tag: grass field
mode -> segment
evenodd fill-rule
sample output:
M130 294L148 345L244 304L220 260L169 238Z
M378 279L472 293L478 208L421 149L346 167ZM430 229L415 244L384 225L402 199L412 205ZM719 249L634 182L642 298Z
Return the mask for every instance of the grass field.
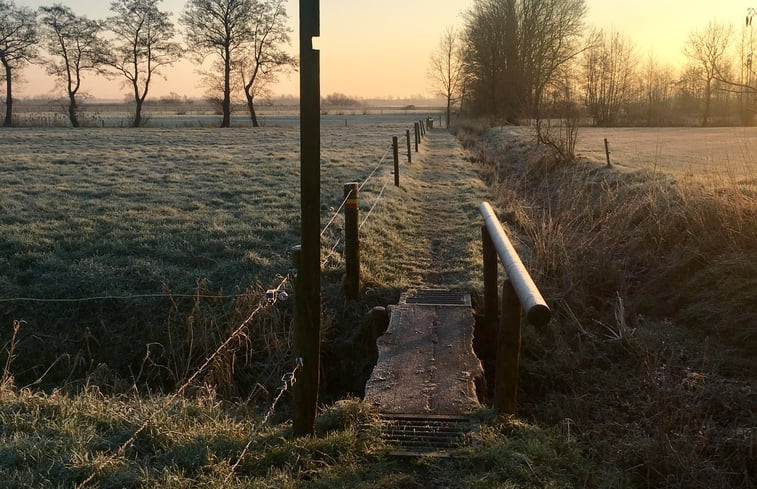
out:
M103 362L122 374L145 354L145 344L163 341L169 319L188 316L198 301L178 295L235 296L251 288L272 286L277 275L286 275L292 266L287 250L299 242L299 134L296 128L266 128L257 130L163 129L120 130L116 129L16 129L4 131L0 146L3 157L0 173L0 322L5 327L0 338L7 342L13 320L23 321L18 348L17 380L31 381L64 354L89 368ZM322 213L324 224L342 202L344 182L366 179L386 153L393 135L404 133L407 123L393 121L356 127L332 127L324 129L322 159ZM388 165L384 164L362 191L366 211L387 179ZM234 298L204 300L212 315L228 316L234 306ZM8 299L25 298L51 300L111 296L154 295L163 296L71 302L38 302ZM325 235L324 248L338 237L338 224Z
M757 237L754 184L749 177L706 179L632 169L615 153L621 171L603 169L601 161L562 165L511 128L458 135L471 153L432 133L412 165L402 166L402 188L392 186L389 166L382 165L361 192L361 216L365 217L378 196L383 197L363 229L364 295L358 305L340 300L341 258L339 219L324 236L323 407L315 440L291 437L287 395L274 411L270 426L260 426L291 365L288 324L291 303L270 307L190 389L176 389L259 303L261 294L292 267L286 250L297 241L297 130L286 126L260 129L15 130L3 132L0 173L0 359L4 364L0 386L0 477L8 487L133 487L208 487L517 488L558 487L753 488L755 393L754 364ZM374 412L353 397L371 365L375 337L365 313L373 306L391 304L401 290L429 283L480 291L480 232L476 206L487 197L493 201L555 314L545 329L524 328L518 418L502 418L485 409L473 414L483 422L481 446L461 450L451 459L400 460L387 456L375 434ZM403 133L408 122L391 120L353 127L329 126L323 130L322 225L342 201L342 183L367 177L386 153L391 135ZM160 297L53 303L5 300L20 296L57 299L157 293ZM14 338L13 320L24 321ZM46 381L23 388L43 375Z

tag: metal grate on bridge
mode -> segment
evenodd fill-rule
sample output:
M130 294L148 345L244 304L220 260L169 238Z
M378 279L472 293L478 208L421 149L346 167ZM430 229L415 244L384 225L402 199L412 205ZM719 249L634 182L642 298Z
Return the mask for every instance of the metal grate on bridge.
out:
M399 304L410 304L436 306L460 306L471 307L471 298L469 293L454 291L443 289L420 289L402 294Z
M381 428L381 439L393 448L392 455L405 456L445 456L447 451L469 446L475 446L480 438L480 423L476 420L462 416L418 415L380 414Z

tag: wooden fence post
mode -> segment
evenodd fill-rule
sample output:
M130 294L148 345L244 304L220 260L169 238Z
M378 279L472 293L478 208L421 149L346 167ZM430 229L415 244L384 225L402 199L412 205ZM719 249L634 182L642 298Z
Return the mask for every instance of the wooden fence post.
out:
M344 185L344 197L346 201L345 208L345 262L346 274L344 284L344 289L345 297L350 300L358 300L360 292L360 264L359 241L359 212L358 208L359 192L359 184L352 182Z
M419 125L416 121L414 124L415 148L415 152L419 152L419 136L420 138L419 131Z
M501 318L497 342L498 351L496 361L494 400L494 410L508 414L514 415L516 411L519 360L521 341L521 324L522 308L509 278L503 285Z
M407 150L407 155L408 163L411 163L412 161L411 141L410 140L410 130L408 129L406 130Z
M612 166L610 156L609 145L607 137L606 139L605 137L604 142L606 155L607 165L608 168Z
M393 148L394 168L394 176L395 186L400 187L400 180L399 157L398 136L393 136L392 141Z

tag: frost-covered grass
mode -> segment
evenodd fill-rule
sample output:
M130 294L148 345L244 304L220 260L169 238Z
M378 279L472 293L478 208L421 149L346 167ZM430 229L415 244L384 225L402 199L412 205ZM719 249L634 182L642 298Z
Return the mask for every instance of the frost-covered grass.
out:
M318 438L293 438L288 423L259 427L260 412L243 406L229 409L209 399L197 401L105 397L93 388L74 397L55 393L48 395L0 389L0 476L6 489L75 487L130 488L148 487L229 489L234 488L451 488L455 487L478 488L503 487L515 489L538 487L571 487L587 478L589 469L574 440L557 429L544 429L516 420L497 419L488 411L478 413L484 425L480 447L458 450L453 458L403 459L389 456L385 446L378 437L374 415L366 405L348 399L323 410L317 421ZM122 451L118 453L135 429L147 420L150 426ZM244 456L240 458L252 432L257 432ZM286 417L286 413L277 413L278 418Z
M124 339L152 340L151 329L108 338L121 323L132 324L138 315L171 316L166 322L186 337L184 359L189 359L194 343L223 341L220 300L197 299L188 303L188 313L167 299L146 312L144 302L122 306L114 300L90 311L71 305L66 321L57 319L46 305L28 306L20 337L6 343L0 390L0 475L6 487L162 487L171 488L314 487L331 488L572 487L587 481L592 471L572 434L558 427L544 428L483 410L475 414L482 423L480 445L457 450L452 458L403 459L389 456L377 433L376 417L371 408L350 397L321 410L317 423L318 438L294 438L289 427L288 395L278 404L269 425L260 426L280 383L278 369L248 369L247 385L265 393L249 401L234 402L217 395L217 378L228 366L214 363L193 389L167 396L151 394L152 387L119 377L102 365L85 371L84 386L69 383L48 393L19 387L24 365L43 362L33 350L42 348L43 319L54 322L44 337L82 350L88 362L123 357ZM0 201L13 210L2 215L7 260L3 269L32 278L10 292L31 294L127 293L156 290L234 292L289 267L284 251L296 234L296 131L267 129L262 131L22 131L6 133L18 139L10 166L25 171L0 173L4 186L14 189ZM412 165L402 165L401 188L394 187L387 165L361 190L361 214L364 218L386 182L391 182L362 232L364 247L364 297L357 314L401 289L426 284L477 288L480 273L478 204L487 190L450 136L431 134ZM364 178L383 155L395 126L324 130L322 224L342 199L342 182ZM341 330L359 340L360 319L331 294L338 286L340 260L338 256L326 259L323 386L339 385L334 364L341 363L345 376L354 375L374 337L360 343L334 339L335 322L348 318ZM260 343L274 344L265 354L287 354L286 309L268 308L261 324L240 341L251 343L249 363L260 363ZM175 376L179 367L157 349L140 365L154 368L167 377ZM259 301L256 287L225 310L230 322ZM34 280L33 270L45 270L53 259L60 265L53 285ZM102 267L84 276L76 264L93 250ZM164 283L131 280L149 271L159 272ZM324 239L325 247L340 236L339 219ZM34 259L24 263L15 257L27 248ZM154 260L149 268L139 269L132 260ZM82 324L81 313L104 324ZM182 247L166 246L180 239L188 243ZM69 142L53 149L51 139ZM207 277L198 288L194 281L197 275Z
M160 297L69 302L1 301L16 298L55 299L164 294L236 295L259 283L264 288L271 286L279 274L286 275L291 267L287 249L299 242L299 129L280 127L276 128L219 130L215 129L15 129L3 131L0 141L0 188L0 326L0 340L6 343L14 320L22 321L16 373L20 380L32 380L59 358L68 355L65 365L49 375L65 378L74 364L85 371L103 362L123 374L145 356L145 345L154 341L164 344L168 321L192 316L197 300ZM389 146L393 135L403 133L411 120L351 127L327 126L322 135L322 220L324 224L343 199L343 183L367 178ZM384 165L364 189L365 205L378 192L392 165ZM213 316L224 316L234 309L234 299L212 300ZM338 237L339 222L325 236L324 248Z

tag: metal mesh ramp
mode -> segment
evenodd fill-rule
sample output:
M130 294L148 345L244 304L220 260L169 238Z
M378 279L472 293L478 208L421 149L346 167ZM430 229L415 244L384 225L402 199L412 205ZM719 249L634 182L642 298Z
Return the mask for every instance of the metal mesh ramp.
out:
M476 446L480 438L480 423L472 418L461 416L418 415L380 414L381 430L380 438L393 448L391 454L402 456L445 456L447 451L468 446Z

